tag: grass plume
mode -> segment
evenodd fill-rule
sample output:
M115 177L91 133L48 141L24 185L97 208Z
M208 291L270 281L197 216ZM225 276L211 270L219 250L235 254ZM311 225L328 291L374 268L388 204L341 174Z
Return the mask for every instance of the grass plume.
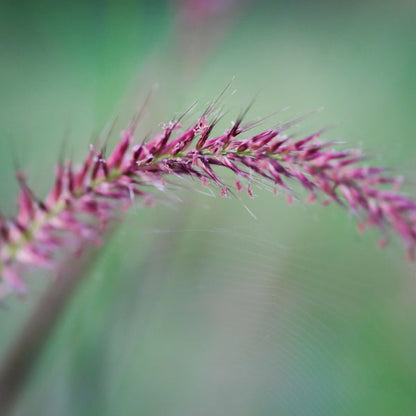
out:
M256 176L270 182L276 191L280 188L286 193L288 203L292 202L291 182L298 182L306 191L306 202L311 203L318 199L324 205L335 203L357 215L359 232L368 227L378 227L383 233L378 245L383 246L387 243L386 235L392 230L401 237L410 258L414 258L416 242L416 202L399 192L402 178L387 176L385 168L363 165L364 158L360 150L338 150L334 143L323 141L320 137L324 131L319 131L305 138L295 139L286 134L293 123L280 124L253 135L246 135L258 122L244 122L245 111L230 128L218 136L213 136L213 130L219 118L211 105L189 128L183 128L180 119L169 122L160 134L145 142L133 144L137 119L121 134L121 139L108 157L103 150L91 146L82 164L75 169L72 161L59 162L55 171L54 185L44 200L37 199L21 171L16 174L20 186L17 215L9 220L0 216L0 299L10 293L25 294L27 289L24 277L28 269L37 267L61 273L65 259L81 255L89 244L100 245L105 231L112 222L116 221L138 196L147 204L153 204L153 196L148 186L164 191L169 177L184 176L198 179L204 187L214 183L222 197L234 192L246 191L252 197L251 182ZM235 175L234 185L227 184L216 171L217 166L226 168Z

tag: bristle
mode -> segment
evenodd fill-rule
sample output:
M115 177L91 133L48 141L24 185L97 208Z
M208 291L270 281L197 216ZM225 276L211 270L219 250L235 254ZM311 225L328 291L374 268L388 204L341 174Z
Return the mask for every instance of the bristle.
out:
M19 211L17 217L17 221L22 224L27 224L33 219L35 215L35 211L34 198L26 182L26 179L22 172L16 172L16 176L18 180L20 186L20 190L18 200L18 207Z

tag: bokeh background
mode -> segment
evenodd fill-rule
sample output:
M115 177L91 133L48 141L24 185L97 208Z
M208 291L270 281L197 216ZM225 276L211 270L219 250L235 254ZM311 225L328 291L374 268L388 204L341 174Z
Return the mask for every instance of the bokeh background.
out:
M355 218L337 207L304 206L302 192L292 207L266 189L255 188L256 198L226 199L201 194L200 184L187 182L185 187L159 197L156 208L135 207L105 245L43 351L16 410L15 415L371 415L413 415L416 409L416 272L396 239L381 251L376 248L377 232L357 234ZM11 216L18 187L14 178L15 167L23 168L39 195L44 195L52 181L53 168L61 152L80 161L94 137L117 116L117 127L120 131L151 89L155 91L137 136L156 133L162 124L198 101L194 116L234 78L224 104L227 113L221 126L225 127L256 97L249 115L254 118L290 107L269 121L289 120L323 107L323 111L306 119L292 131L300 135L331 125L325 138L345 141L347 147L362 147L379 164L388 165L408 179L406 191L415 196L416 152L416 4L413 0L386 1L208 1L186 0L166 2L75 1L65 6L59 2L2 2L0 12L0 210ZM37 274L32 276L31 293L24 302L10 298L0 313L0 352L2 356L39 298L48 280Z

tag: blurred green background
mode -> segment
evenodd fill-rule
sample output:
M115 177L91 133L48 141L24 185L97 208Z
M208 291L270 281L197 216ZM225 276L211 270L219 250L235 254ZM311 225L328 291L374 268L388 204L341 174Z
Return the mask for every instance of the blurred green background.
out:
M161 194L156 208L135 207L107 244L52 335L19 402L15 415L407 415L416 413L416 268L408 262L398 240L381 251L376 248L377 232L357 235L355 218L336 207L304 206L302 193L292 207L265 189L255 188L256 198L224 199L201 195L199 183L178 191L179 201ZM138 135L154 134L165 123L197 101L200 110L235 76L225 104L224 127L256 96L249 116L256 118L290 106L269 121L289 120L324 106L324 111L305 120L293 130L301 135L335 123L325 138L344 140L347 147L363 147L378 164L388 165L409 179L406 191L415 196L416 152L416 3L412 1L297 1L229 2L215 0L207 10L192 7L190 2L73 2L65 6L59 2L3 2L0 11L0 145L1 211L12 215L17 187L14 177L15 164L24 169L33 188L42 196L51 185L53 168L64 142L66 154L80 161L93 137L118 114L117 127L121 130L154 84L159 84ZM11 298L0 314L0 354L4 353L38 299L47 280L34 273L30 296L23 302ZM249 216L244 204L257 216Z

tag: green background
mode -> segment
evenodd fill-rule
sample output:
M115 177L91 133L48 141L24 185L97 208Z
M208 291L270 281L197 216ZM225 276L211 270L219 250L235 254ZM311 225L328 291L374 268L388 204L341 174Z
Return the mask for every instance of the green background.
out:
M383 251L376 249L377 232L357 233L355 218L337 207L304 206L302 191L292 207L262 187L255 188L256 198L228 199L202 195L199 183L187 182L185 188L159 197L156 208L134 207L103 249L46 346L16 410L17 415L413 415L416 408L416 272L396 238ZM17 190L14 174L16 164L28 174L29 184L42 196L52 184L52 171L65 141L66 154L80 162L94 136L118 115L117 127L120 131L153 86L159 84L137 137L155 133L166 122L198 100L196 114L235 77L225 101L224 128L256 97L250 117L264 116L290 106L268 121L288 120L324 107L292 130L299 136L335 124L325 137L344 141L346 147L361 147L379 164L389 166L409 180L405 191L415 196L416 150L416 2L404 1L261 2L241 4L199 23L179 19L175 2L72 2L67 7L60 2L2 2L0 12L0 209L8 215L13 215ZM27 277L32 292L24 302L9 298L0 314L0 354L5 352L49 280L40 272ZM254 220L245 205L256 215Z

